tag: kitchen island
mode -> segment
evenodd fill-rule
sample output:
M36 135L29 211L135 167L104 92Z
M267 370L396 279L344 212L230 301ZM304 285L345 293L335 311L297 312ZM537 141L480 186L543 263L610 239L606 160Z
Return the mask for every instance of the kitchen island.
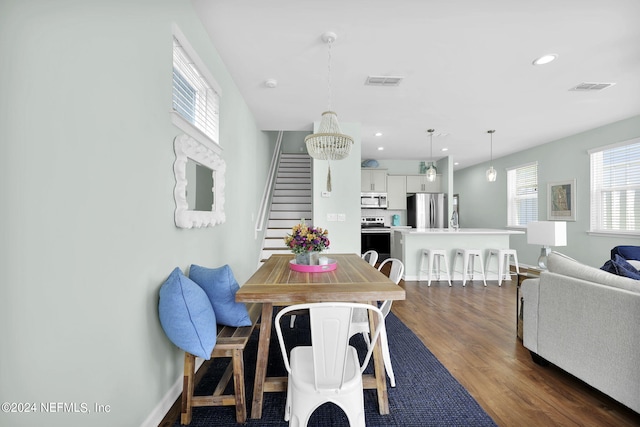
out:
M453 265L455 250L459 248L468 249L478 249L483 250L483 262L486 263L486 257L488 249L506 249L510 248L509 240L511 235L525 234L522 231L499 229L463 228L456 230L448 228L438 229L397 229L393 230L394 235L392 240L391 257L401 259L405 266L404 280L418 280L422 249L443 249L447 251L450 272L453 280L462 280L461 272L454 273L452 269ZM497 280L497 260L493 258L491 268L495 272L486 274L486 280ZM458 261L458 269L461 270L462 263ZM426 272L422 275L426 279Z

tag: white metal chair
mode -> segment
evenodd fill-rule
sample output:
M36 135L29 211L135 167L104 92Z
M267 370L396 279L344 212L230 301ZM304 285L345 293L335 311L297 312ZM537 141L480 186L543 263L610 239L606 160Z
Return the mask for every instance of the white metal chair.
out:
M369 250L362 254L362 258L366 261L371 265L375 267L375 265L378 259L379 255L376 250Z
M369 343L369 334L370 330L368 317L366 312L362 310L357 310L352 321L350 335L352 336L361 332L365 342ZM391 387L395 387L395 377L391 362L385 325L380 334L381 345L386 372L390 380ZM381 272L386 264L391 263L389 277L394 283L398 284L404 272L404 265L400 260L393 258L388 258L383 261L377 269ZM380 309L385 318L389 314L392 304L392 300L386 300L381 304Z
M368 364L376 341L384 324L383 314L378 308L368 304L328 302L294 305L285 308L278 313L275 319L275 327L286 369L288 373L288 385L284 419L293 427L306 426L311 415L315 409L325 403L330 402L341 408L345 413L352 427L365 425L364 403L362 373ZM280 320L289 311L308 309L310 314L311 339L312 345L294 347L288 356ZM357 309L372 310L377 318L377 326L361 366L356 349L349 345L349 333L353 312Z

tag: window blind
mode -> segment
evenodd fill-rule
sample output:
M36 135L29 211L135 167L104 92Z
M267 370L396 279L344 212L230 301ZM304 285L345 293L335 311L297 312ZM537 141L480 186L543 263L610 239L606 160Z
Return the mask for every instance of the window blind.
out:
M530 222L538 220L538 191L537 168L537 162L536 162L508 169L507 170L508 212L508 226L517 227L524 227Z
M635 233L640 232L640 138L590 151L590 168L591 172L590 183L591 192L590 197L590 229L594 232Z
M174 36L173 43L173 110L179 114L187 121L192 124L215 142L219 144L219 95L212 87L203 76L178 40Z

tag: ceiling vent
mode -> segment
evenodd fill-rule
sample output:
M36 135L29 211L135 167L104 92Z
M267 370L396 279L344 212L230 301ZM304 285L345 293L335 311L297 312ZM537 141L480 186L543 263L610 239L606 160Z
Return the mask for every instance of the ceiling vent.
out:
M405 78L401 76L368 76L365 82L365 85L380 86L399 86L400 82Z
M610 87L616 84L614 83L599 83L589 82L585 82L569 89L571 91L599 91Z

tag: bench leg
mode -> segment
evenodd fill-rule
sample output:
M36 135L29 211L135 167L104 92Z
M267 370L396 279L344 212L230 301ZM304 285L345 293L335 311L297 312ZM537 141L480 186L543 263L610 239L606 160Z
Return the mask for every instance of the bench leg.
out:
M243 351L240 349L235 349L232 356L234 384L236 413L236 421L239 423L245 423L247 416L245 392Z
M182 425L190 424L192 417L192 399L194 391L195 358L195 356L185 352L184 370L182 399L181 422Z

